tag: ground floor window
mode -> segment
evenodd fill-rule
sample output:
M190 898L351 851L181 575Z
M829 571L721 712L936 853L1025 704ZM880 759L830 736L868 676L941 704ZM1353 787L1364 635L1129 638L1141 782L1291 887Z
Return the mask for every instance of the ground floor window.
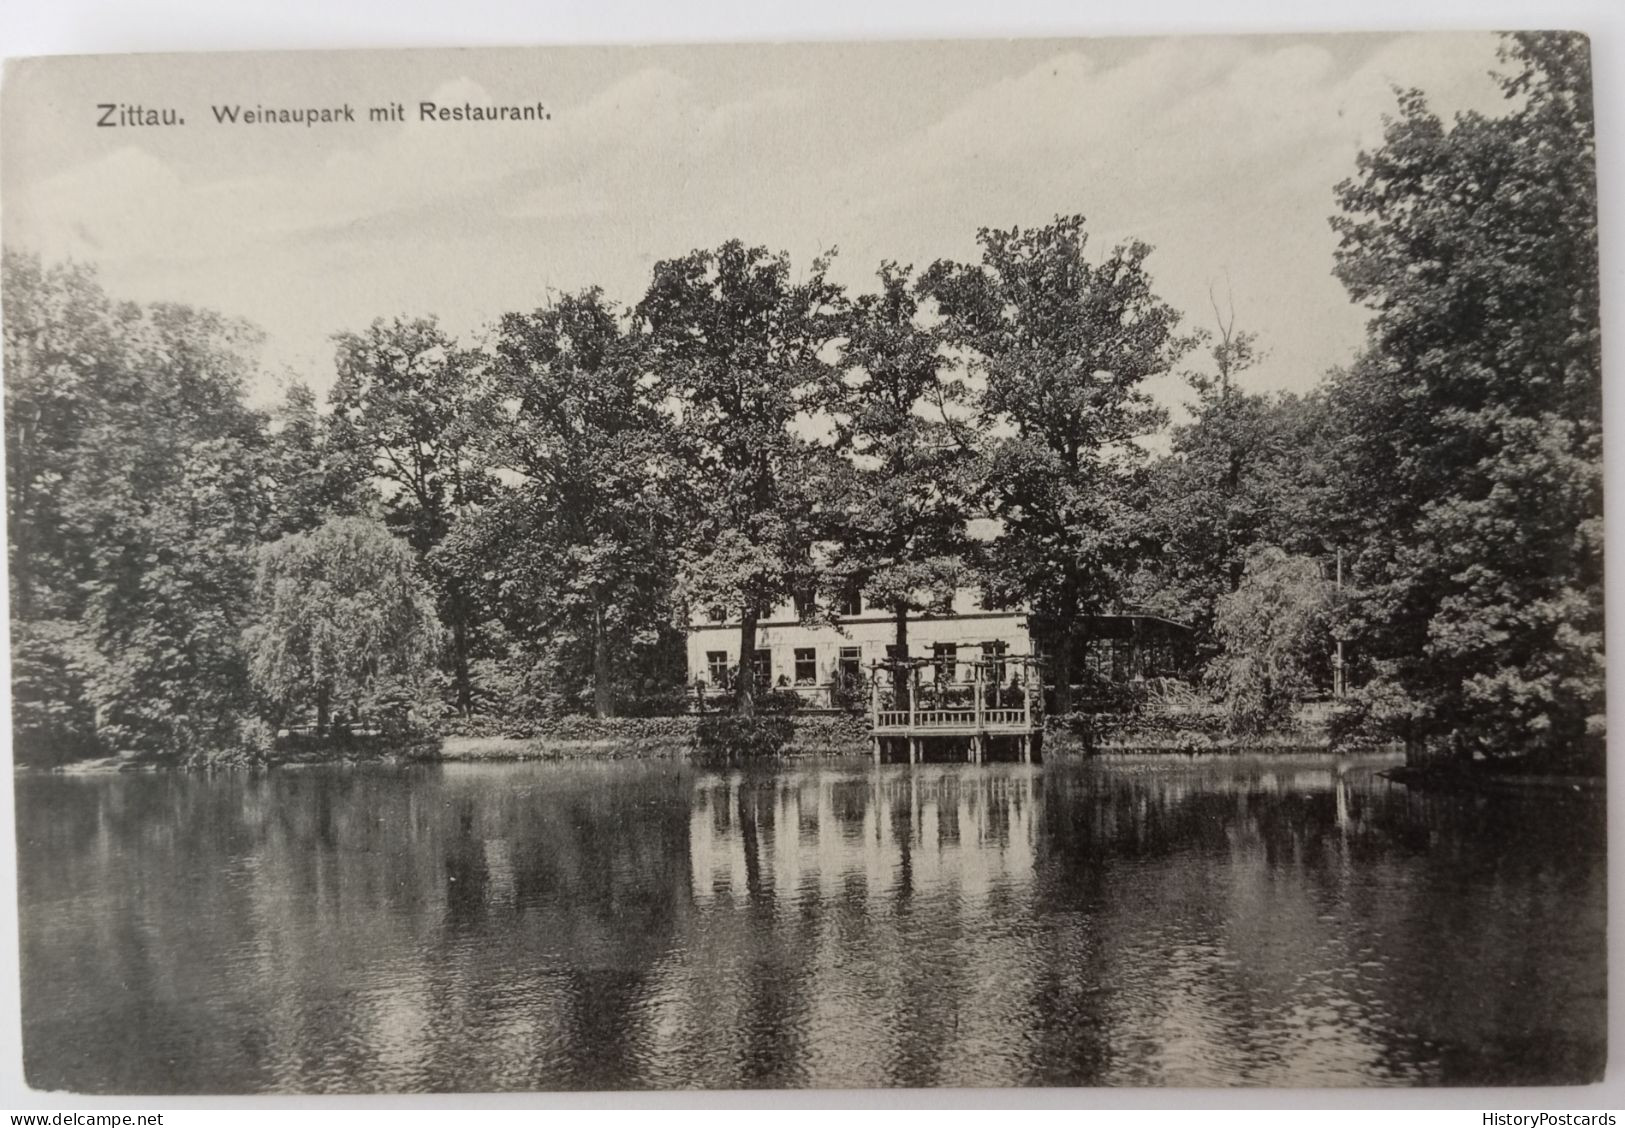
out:
M933 659L935 666L935 675L938 681L951 682L956 679L957 655L957 643L938 643L933 645Z
M715 687L724 688L728 685L729 671L728 655L726 651L709 651L706 655L706 660L710 684Z
M840 647L838 659L838 670L842 678L849 681L857 679L861 672L861 647Z
M753 671L757 686L771 686L772 667L771 650L767 648L755 650L753 660Z
M1005 677L1005 658L1009 645L1003 641L982 642L981 647L984 661L990 663L987 674L987 680L994 684L1002 683Z
M813 685L817 683L816 652L814 648L796 648L794 652L794 676L796 685Z

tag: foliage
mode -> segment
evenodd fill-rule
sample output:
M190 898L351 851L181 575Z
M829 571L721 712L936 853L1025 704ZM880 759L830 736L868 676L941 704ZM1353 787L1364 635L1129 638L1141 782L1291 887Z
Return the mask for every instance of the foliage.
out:
M1249 552L1239 587L1218 599L1215 629L1222 651L1209 666L1207 675L1223 703L1232 732L1258 733L1288 720L1293 707L1311 692L1331 646L1332 590L1314 559L1290 555L1275 547L1262 547Z
M83 734L83 708L39 697L78 685L102 750L154 754L232 743L248 687L237 641L246 614L251 554L265 524L263 418L242 403L259 336L247 325L184 306L114 304L84 266L42 266L37 259L8 252L4 258L7 462L13 616L18 638L28 637L22 698L55 715L53 742L70 716L69 732ZM63 675L48 686L36 676L47 668Z
M85 637L79 624L68 620L51 619L30 621L13 620L11 642L13 749L19 762L51 766L94 753L97 747L94 711L90 703L89 684L100 661L92 641Z
M1088 262L1083 217L1068 216L1036 229L979 230L983 261L975 266L938 262L925 274L921 289L937 299L949 342L971 351L968 373L984 383L979 406L984 437L979 478L1003 531L988 551L983 583L996 601L1030 603L1036 619L1046 626L1059 712L1069 710L1072 637L1083 615L1110 606L1122 578L1134 570L1145 531L1130 494L1145 453L1136 441L1160 427L1165 416L1142 387L1147 378L1169 371L1190 343L1174 334L1180 315L1155 295L1145 264L1151 248L1137 241L1115 247L1098 265Z
M443 549L445 563L487 585L486 601L514 639L527 645L543 644L566 659L553 670L567 686L580 683L571 670L586 670L596 715L614 715L619 697L640 695L642 674L681 644L673 625L675 519L664 484L679 477L669 449L670 420L657 409L655 382L646 376L643 342L598 290L587 290L527 315L509 314L501 320L491 378L494 395L502 405L483 441L483 464L508 482L478 515L460 524ZM681 685L681 670L670 681Z
M936 333L919 326L919 297L908 268L887 262L879 270L880 291L856 298L847 313L840 363L844 371L843 387L836 404L836 446L847 457L838 478L839 534L828 561L827 590L836 601L849 592L863 592L867 603L895 615L897 654L907 657L907 619L910 613L948 609L964 577L961 559L966 543L969 444L961 409L961 384L945 377L949 364Z
M658 391L676 414L674 442L687 474L671 486L684 492L685 527L679 580L689 607L737 607L742 617L740 654L754 653L757 622L768 609L818 585L814 549L832 524L821 484L833 467L829 447L808 435L807 420L827 410L838 391L836 371L821 354L841 333L842 296L826 278L828 260L816 259L804 280L792 280L789 258L731 240L715 251L701 250L656 265L651 283L636 312L648 335L651 369L659 375ZM744 716L755 711L750 678L737 679L736 708Z
M358 518L335 518L307 534L287 536L260 549L255 589L257 621L246 633L253 681L279 720L313 706L317 713L318 736L326 733L331 709L340 706L355 714L402 711L378 709L387 697L403 698L400 688L420 681L436 655L440 632L431 596L416 571L414 553L378 523Z
M1317 556L1326 550L1321 528L1324 503L1325 412L1322 398L1250 393L1238 385L1238 378L1261 356L1253 335L1235 330L1232 318L1221 321L1219 334L1211 349L1214 372L1191 371L1186 378L1196 396L1190 422L1172 428L1169 453L1155 462L1146 482L1146 496L1136 501L1161 547L1131 587L1134 603L1191 626L1199 652L1209 658L1218 649L1213 627L1219 598L1239 587L1248 554L1255 546L1270 544Z
M1501 118L1462 113L1448 129L1428 108L1420 91L1405 91L1380 149L1361 155L1358 175L1339 186L1337 273L1353 297L1373 309L1368 353L1333 381L1329 400L1338 441L1335 469L1339 514L1359 548L1353 570L1361 589L1353 631L1362 650L1414 705L1413 739L1446 743L1459 754L1560 756L1585 741L1600 741L1603 723L1601 408L1595 161L1587 48L1582 35L1525 32L1509 38L1502 55L1513 71L1502 79L1510 110Z
M441 613L451 632L450 658L457 705L465 713L471 708L473 691L468 665L475 645L471 635L482 617L463 574L432 555L462 515L488 497L493 484L477 461L478 439L490 424L495 410L481 357L449 337L433 319L376 319L365 333L341 333L336 339L337 379L330 395L330 425L336 450L365 460L382 495L387 524L402 531L435 585Z
M371 471L362 454L344 447L318 411L314 392L303 382L293 382L288 388L283 402L272 414L268 439L269 503L275 534L309 532L330 516L364 516L377 506L377 498L365 488Z

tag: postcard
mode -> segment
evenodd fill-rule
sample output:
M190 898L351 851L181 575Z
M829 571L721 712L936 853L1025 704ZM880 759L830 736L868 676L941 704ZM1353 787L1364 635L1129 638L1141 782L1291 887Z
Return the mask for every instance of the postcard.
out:
M1601 351L1590 49L1584 34L1560 31L53 57L8 62L0 118L8 576L24 1069L36 1091L161 1095L1027 1086L1490 1086L1594 1083L1606 1067Z

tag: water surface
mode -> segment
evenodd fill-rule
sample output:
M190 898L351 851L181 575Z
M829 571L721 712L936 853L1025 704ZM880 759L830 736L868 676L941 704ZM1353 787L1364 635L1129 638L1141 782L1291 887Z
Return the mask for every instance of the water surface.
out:
M817 765L724 774L651 763L285 770L264 775L25 776L17 779L25 1063L33 1086L113 1093L931 1085L1334 1085L1551 1083L1595 1078L1605 1062L1604 825L1602 801L1559 796L1424 796L1379 778L1372 763L1317 760L1176 765Z

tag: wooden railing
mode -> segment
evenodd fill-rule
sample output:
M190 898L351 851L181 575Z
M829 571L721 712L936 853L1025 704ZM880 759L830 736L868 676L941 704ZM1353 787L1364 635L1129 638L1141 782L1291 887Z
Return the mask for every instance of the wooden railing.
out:
M937 709L916 711L914 718L915 728L946 727L959 727L974 726L977 712L973 709Z
M939 729L960 729L1019 728L1030 727L1037 721L1021 708L984 709L979 713L974 709L957 709L890 710L882 710L874 714L874 728L916 731Z

